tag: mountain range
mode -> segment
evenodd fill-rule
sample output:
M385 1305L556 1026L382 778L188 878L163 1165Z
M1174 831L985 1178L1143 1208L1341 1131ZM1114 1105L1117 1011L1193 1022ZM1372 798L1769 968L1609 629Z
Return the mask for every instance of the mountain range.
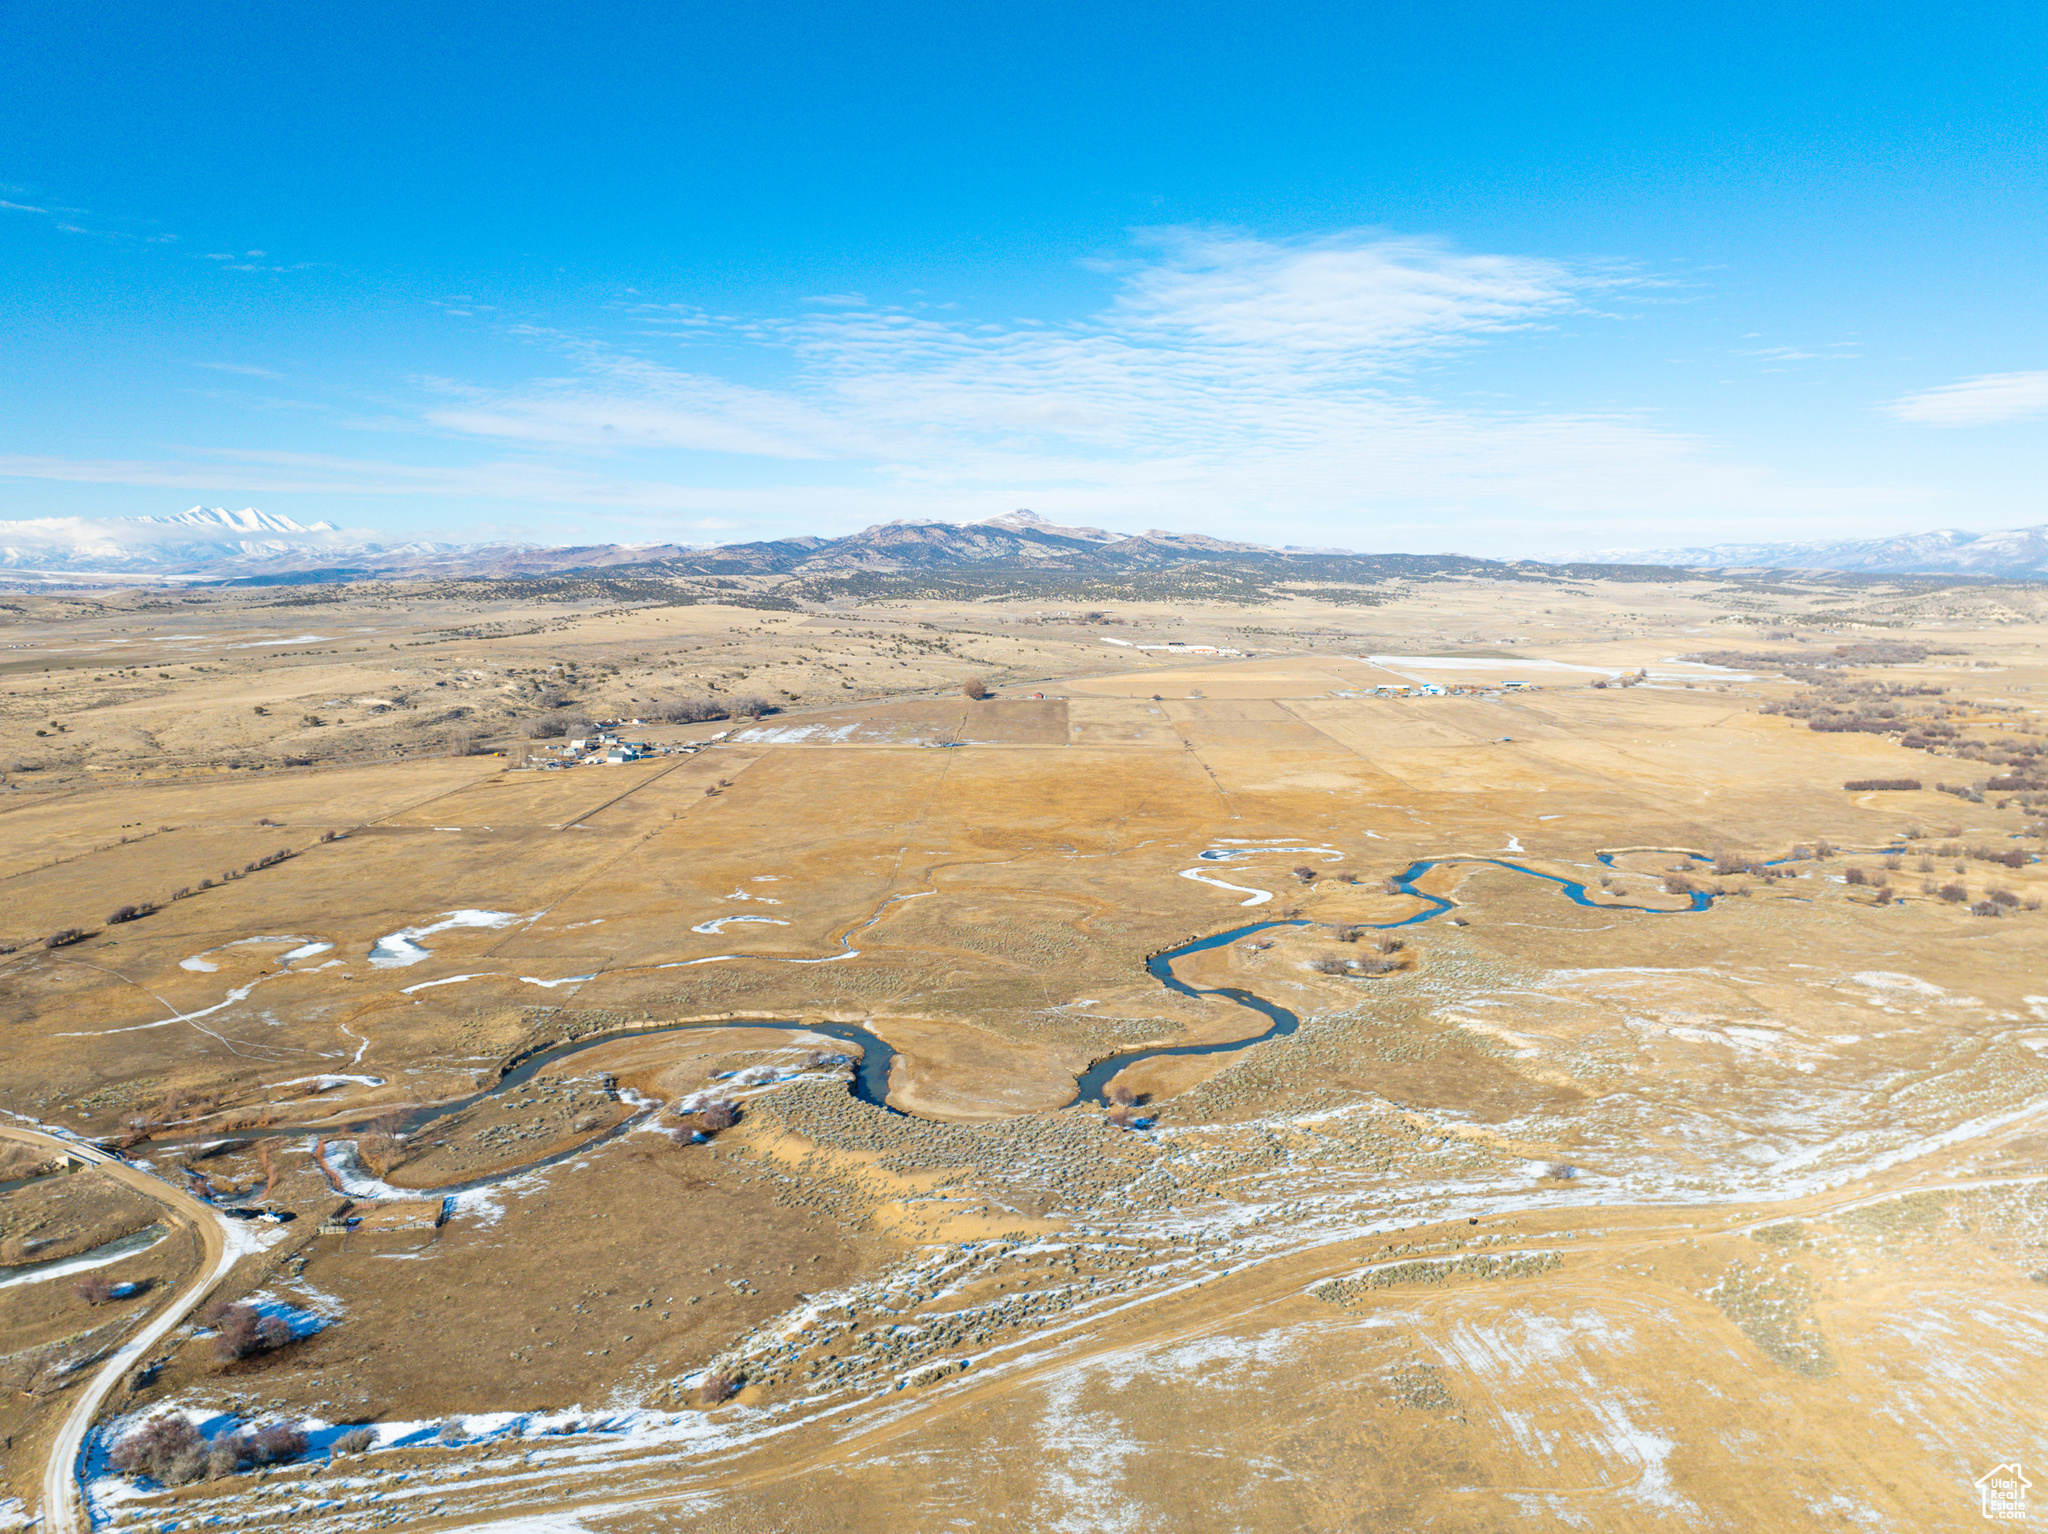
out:
M21 585L274 583L366 579L535 576L570 571L617 571L700 577L882 575L997 563L1019 570L1118 572L1202 563L1296 567L1307 578L1329 580L1433 569L1541 571L1621 566L1835 570L1873 574L1921 573L2028 579L2048 577L2048 525L1983 534L1948 530L1892 538L1830 542L1729 544L1657 550L1609 550L1511 564L1452 556L1360 555L1343 549L1250 543L1156 529L1130 534L1056 524L1026 509L968 524L910 519L880 524L841 538L806 537L704 546L670 543L549 546L518 542L461 543L402 539L259 511L196 507L171 517L53 518L0 522L0 581Z
M2048 578L2048 524L2023 528L1981 533L1951 529L1882 538L1832 541L1731 544L1656 550L1614 549L1559 556L1558 562L1616 563L1715 568L1817 569L1875 573L1965 574L2003 578Z

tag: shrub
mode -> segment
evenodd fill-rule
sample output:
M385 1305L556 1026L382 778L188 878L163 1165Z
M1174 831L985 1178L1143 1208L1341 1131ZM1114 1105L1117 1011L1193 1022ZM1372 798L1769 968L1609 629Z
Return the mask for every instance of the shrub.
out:
M223 1434L214 1440L207 1450L207 1476L216 1480L237 1473L249 1456L249 1442L243 1434L231 1431Z
M1389 955L1403 951L1406 946L1405 940L1390 934L1384 934L1377 941L1375 946L1380 953Z
M990 690L985 680L979 677L974 677L966 680L962 685L962 693L970 699L977 700L986 699L989 695Z
M1867 882L1865 871L1858 867L1852 867L1846 871L1844 876L1846 884L1860 886Z
M157 908L154 904L146 902L139 904L123 904L107 917L108 924L118 924L132 921L153 913Z
M55 949L85 941L91 934L83 929L72 927L62 929L46 938L43 945L48 949Z
M258 1465L282 1463L296 1458L305 1453L308 1446L308 1436L295 1422L281 1422L267 1425L255 1432L250 1441L250 1457Z
M1331 956L1324 956L1311 961L1310 968L1317 973L1327 975L1343 975L1349 972L1350 967L1345 960Z
M1971 914L1982 917L2001 917L2004 913L2003 908L1997 902L1988 899L1977 902L1970 907Z
M2019 903L2019 898L2014 892L2000 888L1994 888L1986 890L1986 895L1989 900L1999 905L2007 907L2016 907Z
M116 1297L115 1286L103 1277L93 1274L74 1284L74 1293L88 1304L95 1307L109 1302Z
M216 1355L224 1360L237 1360L258 1351L257 1333L262 1317L254 1307L245 1303L216 1305L209 1312L209 1318L217 1329L214 1345Z
M113 1447L109 1454L109 1462L122 1473L152 1478L168 1486L197 1480L207 1469L208 1450L201 1431L183 1417L160 1415L149 1420Z
M1874 779L1847 780L1842 787L1848 791L1914 791L1922 788L1921 780L1910 778Z
M1888 905L1893 901L1894 892L1888 887L1880 887L1875 894L1875 905Z
M729 1399L738 1392L740 1385L737 1379L725 1373L714 1371L706 1376L696 1392L698 1403L707 1406L717 1405Z
M1935 892L1942 900L1952 903L1962 903L1968 899L1967 889L1962 884L1951 883L1940 886Z
M696 1115L698 1122L707 1132L716 1133L731 1127L738 1122L739 1112L736 1105L728 1100L718 1100L697 1109Z
M294 1339L290 1324L281 1317L266 1315L247 1302L230 1302L215 1305L208 1313L208 1318L217 1329L214 1345L216 1354L222 1361L235 1361L278 1348Z
M339 1435L332 1445L333 1453L338 1456L352 1456L368 1452L376 1443L377 1433L372 1427L358 1426L349 1429Z
M733 697L728 706L728 712L733 719L757 719L772 711L772 706L768 700L757 695L748 694Z
M1112 1104L1118 1107L1130 1107L1136 1105L1140 1097L1128 1086L1118 1085L1112 1089L1108 1095Z
M1317 872L1314 868L1307 865L1300 865L1291 870L1292 876L1304 885L1314 882L1317 876Z

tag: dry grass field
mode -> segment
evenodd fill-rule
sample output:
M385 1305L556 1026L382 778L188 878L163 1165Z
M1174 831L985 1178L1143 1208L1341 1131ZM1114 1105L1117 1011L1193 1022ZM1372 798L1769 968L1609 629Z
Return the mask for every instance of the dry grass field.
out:
M106 1400L86 1468L99 1526L667 1531L1045 1530L1960 1529L1980 1523L1973 1479L2001 1462L2040 1460L2048 1260L2048 593L1678 577L1665 582L1414 580L1376 607L1112 604L1107 624L1011 603L878 603L837 612L651 603L489 586L22 597L0 611L0 1101L9 1125L84 1136L218 1205L293 1214L288 1224L233 1220L247 1251L220 1293L286 1320L290 1336L232 1359L197 1312ZM192 1226L93 1170L37 1180L0 1184L1 1496L37 1507L47 1452L81 1379L200 1266ZM166 1410L209 1426L299 1421L311 1447L294 1463L170 1485L118 1475L106 1447ZM615 726L652 753L617 765L552 766L569 731ZM701 697L734 716L662 723L667 705ZM81 1274L137 1290L94 1303Z

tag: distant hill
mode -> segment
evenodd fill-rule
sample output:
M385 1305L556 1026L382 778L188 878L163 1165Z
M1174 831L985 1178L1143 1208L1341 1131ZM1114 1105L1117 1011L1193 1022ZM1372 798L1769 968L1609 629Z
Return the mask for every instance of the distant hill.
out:
M2000 577L2048 575L2048 527L1984 536L1953 532L1856 544L1726 545L1700 549L1609 552L1568 561L1499 561L1452 554L1362 554L1336 548L1280 547L1156 529L1133 533L1060 525L1025 509L971 523L901 519L834 539L814 536L703 546L670 543L548 546L519 542L460 543L402 539L259 511L195 507L173 517L55 518L0 522L0 582L25 585L142 584L300 585L375 579L503 580L571 575L690 581L709 590L772 585L786 597L826 600L891 592L955 597L1056 592L1082 600L1245 598L1279 587L1313 588L1326 600L1369 604L1382 599L1370 588L1389 579L1471 577L1553 581L1623 574L1637 580L1675 580L1687 568L1769 567L1880 573L1914 571Z
M195 506L178 515L117 518L54 517L0 522L0 577L69 585L93 576L130 584L148 580L211 581L243 578L273 580L299 573L342 568L359 575L522 575L670 557L686 552L683 545L599 545L565 549L520 543L461 544L428 540L396 540L365 530L347 530L325 521L304 525L289 517L250 508L235 510Z
M1877 573L1956 574L2025 579L2048 578L2048 523L2031 527L1983 533L1950 529L1886 538L1838 541L1732 544L1657 550L1607 550L1559 557L1561 562L1587 561L1706 568L1767 568L1832 570Z

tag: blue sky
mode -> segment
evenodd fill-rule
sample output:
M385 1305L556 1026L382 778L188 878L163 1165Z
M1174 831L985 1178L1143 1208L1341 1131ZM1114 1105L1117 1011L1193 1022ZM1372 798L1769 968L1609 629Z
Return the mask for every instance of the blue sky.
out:
M2044 16L2038 7L1109 5L611 6L89 7L17 0L0 29L0 518L130 515L225 503L395 532L567 542L835 534L896 517L976 518L1027 506L1056 520L1368 548L1512 553L2040 523L2048 376Z

